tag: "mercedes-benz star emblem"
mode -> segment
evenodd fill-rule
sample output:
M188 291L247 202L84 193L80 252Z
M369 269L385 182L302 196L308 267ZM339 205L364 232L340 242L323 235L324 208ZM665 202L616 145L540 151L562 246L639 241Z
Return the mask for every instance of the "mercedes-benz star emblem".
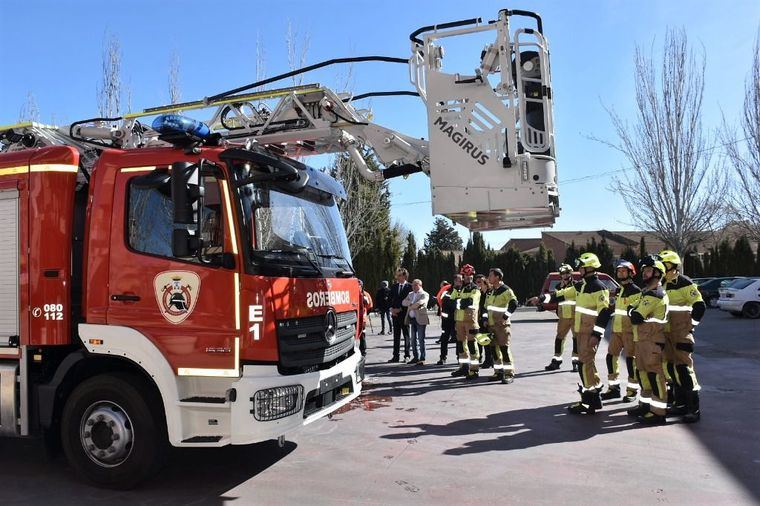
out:
M330 308L327 312L325 316L325 339L328 345L332 345L335 341L337 336L337 317L336 313L334 309Z

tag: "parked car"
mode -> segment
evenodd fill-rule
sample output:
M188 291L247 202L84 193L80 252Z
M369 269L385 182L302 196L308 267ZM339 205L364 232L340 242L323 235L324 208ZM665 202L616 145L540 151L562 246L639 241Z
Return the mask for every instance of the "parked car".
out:
M691 278L694 283L698 285L698 286L715 278L711 277L701 277L699 278Z
M744 316L748 318L760 318L760 278L738 278L728 286L720 289L720 297L718 303L720 309L726 311L735 316Z
M719 290L721 288L725 288L738 278L734 276L735 277L722 277L712 278L705 282L698 284L698 288L704 300L708 307L717 308L718 306L718 300L720 295Z
M541 295L555 290L559 284L561 279L559 272L551 272L546 277L541 290ZM615 280L605 273L598 273L599 278L607 287L610 293L611 304L613 303L620 287L620 286ZM557 303L546 303L548 304L539 305L538 310L556 311L557 307ZM573 272L573 280L576 282L581 280L582 278L579 272Z

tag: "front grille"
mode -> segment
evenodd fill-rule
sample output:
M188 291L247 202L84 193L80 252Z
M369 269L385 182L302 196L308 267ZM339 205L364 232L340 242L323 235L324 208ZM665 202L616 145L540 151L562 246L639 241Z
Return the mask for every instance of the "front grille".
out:
M353 353L356 331L357 317L356 312L351 311L336 314L337 325L335 341L328 343L325 338L325 315L295 319L281 320L277 321L277 333L279 348L279 368L281 374L300 374L306 372L311 372L331 367Z

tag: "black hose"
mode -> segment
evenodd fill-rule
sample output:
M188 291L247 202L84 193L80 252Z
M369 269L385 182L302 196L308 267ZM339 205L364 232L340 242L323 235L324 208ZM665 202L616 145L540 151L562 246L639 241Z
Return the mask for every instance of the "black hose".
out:
M343 102L350 102L376 96L413 96L418 97L419 93L412 91L383 91L379 92L370 92L362 94L357 95L343 99Z
M204 99L206 103L228 97L232 95L287 78L328 66L336 64L373 61L391 63L398 63L409 64L408 58L401 58L381 56L365 56L361 57L339 58L328 60L299 69L259 81L218 94Z
M531 11L523 10L506 10L507 15L510 16L514 15L530 17L535 19L537 24L537 29L540 34L543 35L543 28L541 16L536 13Z
M423 45L423 41L417 36L425 32L462 26L479 23L483 22L481 18L473 18L470 19L427 26L422 27L410 34L410 40L419 45Z

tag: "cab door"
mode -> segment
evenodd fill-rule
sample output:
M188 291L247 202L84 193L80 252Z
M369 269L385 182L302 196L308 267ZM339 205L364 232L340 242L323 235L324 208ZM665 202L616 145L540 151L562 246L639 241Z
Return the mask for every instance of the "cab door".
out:
M204 176L205 192L203 207L203 259L194 257L178 258L172 254L173 207L168 183L156 186L156 181L161 179L155 168L122 168L116 176L110 252L108 324L133 328L149 338L162 352L179 375L198 376L238 376L240 324L239 275L237 268L240 264L235 257L237 252L227 183L220 174ZM169 168L158 168L168 178Z

